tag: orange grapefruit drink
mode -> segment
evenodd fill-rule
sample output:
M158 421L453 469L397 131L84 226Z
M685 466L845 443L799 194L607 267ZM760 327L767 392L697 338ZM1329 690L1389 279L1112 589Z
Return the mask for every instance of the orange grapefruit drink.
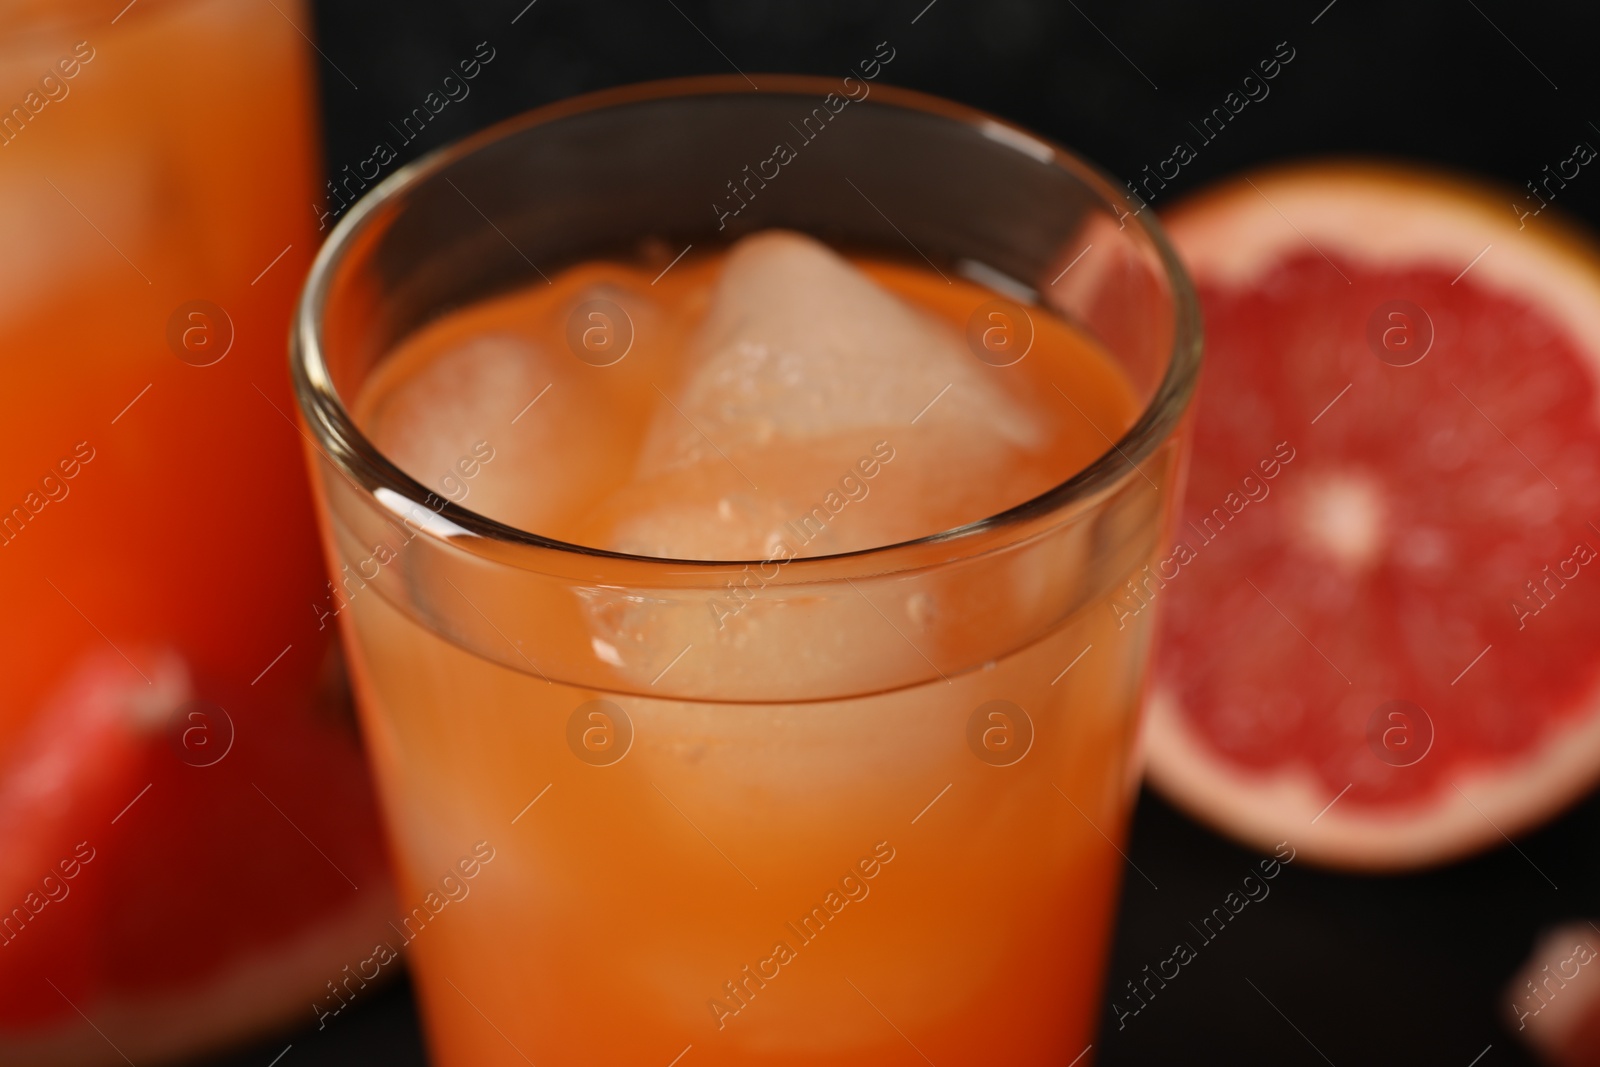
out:
M281 352L295 292L315 245L315 165L304 5L223 0L80 1L0 4L0 600L6 605L0 673L0 1063L151 1061L234 1038L243 1029L309 1019L305 1004L390 917L385 865L358 740L345 712L332 628L316 626L325 581ZM330 855L349 882L310 847L295 825Z
M807 195L843 161L882 198L871 210L915 216L879 168L898 165L874 125L907 131L906 154L944 152L934 135L982 138L994 172L967 189L925 177L918 190L959 218L986 182L1044 169L1039 158L950 106L887 91L785 196L753 198L750 225L716 234L640 228L631 244L573 248L572 219L528 206L569 195L573 216L612 210L591 188L629 171L639 138L594 136L669 119L686 137L654 164L665 186L685 198L708 166L721 121L762 122L821 93L819 82L780 80L776 106L718 79L607 94L516 123L424 165L365 204L325 250L302 306L295 361L336 583L326 606L347 634L364 726L395 848L405 917L394 940L413 960L430 1043L440 1064L1063 1064L1091 1044L1135 772L1134 745L1152 612L1118 613L1110 603L1154 558L1177 477L1182 406L1196 359L1183 284L1155 233L1117 216L1115 194L1063 154L1050 171L1082 199L1025 284L953 247L899 247L854 207L829 244L802 231ZM1105 252L1052 294L1044 287L1086 243ZM1117 351L1160 346L1152 406L1151 368ZM558 150L569 135L592 146L575 161Z

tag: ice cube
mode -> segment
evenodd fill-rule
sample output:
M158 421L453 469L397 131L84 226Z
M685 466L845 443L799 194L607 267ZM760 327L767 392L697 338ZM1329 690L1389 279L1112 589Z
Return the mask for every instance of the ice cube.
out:
M797 233L767 232L747 238L730 249L701 325L688 343L678 387L662 389L632 481L608 496L583 533L584 542L640 555L699 560L767 560L701 603L670 593L595 591L587 610L592 631L613 654L606 659L632 684L660 689L659 675L687 692L808 692L824 678L843 687L938 675L930 655L961 618L945 604L972 580L934 575L857 588L845 583L801 593L769 588L784 560L895 544L976 520L1024 500L1059 478L1048 466L1039 416L1005 393L952 327L905 302L826 247Z
M452 488L459 474L456 462L499 428L509 425L518 408L537 393L548 381L535 382L536 351L518 339L490 335L470 340L415 367L393 366L379 372L390 378L390 387L369 388L362 398L370 401L356 415L371 439L392 462L436 494L454 497L461 494Z
M849 431L907 426L938 396L927 416L936 425L960 421L978 437L1024 447L1037 444L1042 433L1032 418L979 375L977 362L953 330L903 302L818 241L791 231L766 231L739 241L728 253L704 323L690 345L688 379L673 404L658 411L646 441L639 474L644 475L714 457L717 447L730 452L769 446L776 440L805 441Z
M696 559L764 559L837 553L896 543L976 520L1020 502L1050 483L1030 464L1029 451L1045 438L1036 416L1006 396L950 326L911 306L822 244L798 233L769 231L744 239L729 250L703 322L688 344L685 375L676 391L663 391L646 435L634 482L612 495L592 517L583 535L590 543L639 554Z
M377 446L399 467L438 496L511 526L554 537L566 536L569 517L593 509L596 498L631 464L640 433L612 415L614 408L601 388L584 377L589 369L563 352L555 353L525 337L505 331L458 340L430 338L383 369L365 393L356 417Z

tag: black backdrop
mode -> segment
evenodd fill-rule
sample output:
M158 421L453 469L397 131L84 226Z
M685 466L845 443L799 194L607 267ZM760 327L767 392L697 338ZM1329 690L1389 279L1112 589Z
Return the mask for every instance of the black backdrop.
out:
M1205 3L1162 0L564 0L429 3L424 0L319 0L315 15L329 172L366 160L378 140L402 147L392 128L484 41L495 52L464 99L450 103L402 153L402 160L532 106L605 86L690 73L787 71L839 75L886 39L897 52L883 79L985 108L1062 141L1124 179L1155 165L1281 41L1294 50L1294 62L1154 200L1156 207L1219 176L1265 161L1352 152L1433 161L1486 174L1518 188L1567 157L1580 139L1600 146L1595 20L1581 4L1501 0L1383 3L1370 0ZM1100 1064L1439 1064L1486 1067L1532 1062L1505 1024L1505 983L1544 925L1600 913L1600 797L1591 797L1562 819L1518 843L1549 882L1510 847L1447 869L1403 878L1365 879L1288 868L1260 908L1252 908L1122 1030L1109 1013L1094 1046ZM1129 856L1160 888L1128 872L1109 977L1117 987L1166 955L1195 920L1235 887L1256 857L1208 833L1148 794L1140 800ZM408 991L400 986L318 1030L285 1035L215 1066L335 1064L425 1064ZM1561 191L1556 206L1591 223L1600 220L1600 174L1584 171Z

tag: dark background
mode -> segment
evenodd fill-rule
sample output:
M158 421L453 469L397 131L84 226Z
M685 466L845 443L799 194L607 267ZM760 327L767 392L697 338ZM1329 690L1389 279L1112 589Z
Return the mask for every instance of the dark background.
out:
M461 4L400 0L322 0L315 4L328 171L356 165L380 140L401 146L390 129L483 41L496 51L464 101L449 104L403 152L401 161L530 107L602 87L681 74L778 71L841 75L886 39L898 54L881 79L982 107L1067 144L1124 180L1166 158L1197 122L1283 41L1296 51L1263 100L1248 106L1153 202L1156 209L1216 178L1267 162L1311 155L1359 153L1428 161L1477 172L1519 189L1585 140L1600 146L1595 20L1581 5L1482 0L1395 4L1361 0L1216 3L1055 0L546 0ZM1542 928L1562 920L1600 915L1600 797L1591 797L1563 819L1509 847L1443 870L1400 878L1345 878L1293 865L1273 885L1271 898L1247 909L1123 1030L1109 1014L1094 1049L1099 1064L1424 1064L1489 1067L1532 1062L1506 1025L1506 983ZM1159 960L1246 875L1256 859L1146 795L1139 805L1128 855L1159 888L1128 872L1108 979L1114 992ZM278 1067L362 1063L402 1066L426 1063L407 989L398 986L321 1030L285 1035L215 1067L264 1066L291 1045ZM1555 206L1594 224L1600 220L1600 174L1585 170L1562 191Z

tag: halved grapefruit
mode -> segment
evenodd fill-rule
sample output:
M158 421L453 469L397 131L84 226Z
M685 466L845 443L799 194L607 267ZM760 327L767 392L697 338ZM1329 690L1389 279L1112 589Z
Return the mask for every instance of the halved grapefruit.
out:
M1560 809L1600 778L1600 249L1532 200L1437 173L1376 164L1320 163L1251 174L1189 198L1164 220L1199 289L1208 333L1190 479L1173 555L1156 567L1165 584L1146 583L1164 618L1147 735L1150 781L1179 806L1243 841L1269 847L1286 840L1315 863L1361 869L1398 869L1442 862L1509 839Z
M38 1067L161 1062L239 1040L265 1028L310 1023L319 998L338 1008L327 987L392 934L393 900L371 786L353 722L336 704L347 700L335 645L320 670L313 659L264 677L229 710L193 700L195 690L223 691L218 680L199 676L173 650L129 647L86 655L0 763L0 1063ZM316 691L329 706L306 707L305 694Z

